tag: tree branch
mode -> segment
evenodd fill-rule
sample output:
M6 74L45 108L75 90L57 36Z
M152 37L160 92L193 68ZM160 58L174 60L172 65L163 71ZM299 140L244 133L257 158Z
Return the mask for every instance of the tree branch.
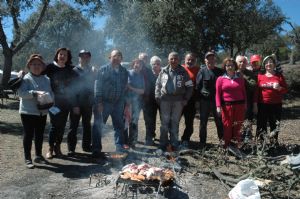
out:
M2 17L0 17L0 43L3 49L4 50L9 48L6 38L6 36L3 28L2 21Z
M300 43L300 35L298 34L296 29L291 22L286 20L286 24L287 22L291 27L294 33L295 38L294 41L296 43Z
M43 7L40 14L38 19L36 23L29 33L27 34L21 42L17 44L15 48L13 48L13 54L17 53L34 35L38 29L42 22L42 20L48 7L49 3L50 0L44 0Z
M9 5L11 15L13 20L13 24L15 32L15 36L13 41L12 42L12 48L13 48L15 44L19 42L21 37L21 33L20 28L17 17L18 17L19 13L19 7L15 7L19 4L14 4L13 1L11 1L7 0L7 4Z

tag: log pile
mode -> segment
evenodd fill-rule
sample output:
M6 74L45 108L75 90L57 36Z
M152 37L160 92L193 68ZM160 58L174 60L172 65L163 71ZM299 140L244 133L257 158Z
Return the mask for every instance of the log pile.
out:
M212 147L207 150L199 151L194 151L191 153L180 156L188 159L190 166L184 169L197 175L200 173L210 175L214 178L218 179L229 192L239 181L249 178L254 179L259 186L262 198L300 198L300 155L296 156L279 155L277 156L269 156L269 154L275 154L271 151L275 149L267 145L261 147L258 142L256 147L251 147L254 151L248 152L246 157L242 158L219 147ZM280 145L276 150L289 152L291 146L287 145ZM294 157L293 160L295 164L282 164L282 161L286 159L292 159L289 157ZM264 151L260 151L259 149L264 149Z

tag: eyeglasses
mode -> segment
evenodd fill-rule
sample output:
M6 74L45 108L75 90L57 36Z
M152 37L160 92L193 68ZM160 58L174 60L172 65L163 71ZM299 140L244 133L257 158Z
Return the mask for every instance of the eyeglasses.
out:
M265 65L273 65L274 64L273 61L267 61Z
M234 67L234 65L230 64L226 64L225 67Z

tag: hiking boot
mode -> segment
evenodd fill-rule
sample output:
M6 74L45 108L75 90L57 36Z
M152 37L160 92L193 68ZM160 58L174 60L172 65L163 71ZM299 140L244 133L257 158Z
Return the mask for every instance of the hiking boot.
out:
M148 146L154 146L154 144L155 144L153 140L146 140L145 145Z
M185 150L189 149L189 142L187 141L182 141L181 145L179 146L179 150Z
M47 162L43 156L36 156L36 158L34 160L35 163L42 164L46 164Z
M206 148L206 143L200 142L199 145L199 149L201 150L205 150Z
M52 159L53 157L53 147L50 146L47 153L46 154L46 158L48 159Z
M29 169L33 169L34 167L34 166L31 160L25 160L26 167Z
M55 155L59 157L63 155L62 154L60 144L54 146L54 151Z
M83 146L82 149L84 152L92 152L92 146Z
M69 151L67 155L71 157L75 155L75 151L71 151L73 150Z

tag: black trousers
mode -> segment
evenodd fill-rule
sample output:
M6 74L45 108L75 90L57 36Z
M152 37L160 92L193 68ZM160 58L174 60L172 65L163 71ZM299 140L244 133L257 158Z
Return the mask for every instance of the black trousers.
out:
M185 129L183 134L181 138L182 141L190 141L190 138L193 133L194 117L195 119L196 110L195 106L196 100L197 99L193 96L188 102L186 106L184 107L183 111L183 115L185 119Z
M149 141L151 141L156 136L155 132L156 128L156 120L157 112L160 110L158 105L155 99L148 99L143 101L143 113L146 129L146 142Z
M266 132L267 134L267 124L269 123L270 128L270 132L275 131L276 135L274 138L277 140L278 138L279 126L281 119L282 108L282 104L270 104L258 103L257 125L256 137L260 137L263 132Z
M50 112L49 111L51 126L49 134L49 145L50 147L54 147L54 145L60 145L62 142L65 128L68 117L70 111L67 109L61 109L60 112L55 115Z
M214 119L217 129L218 138L221 139L223 138L223 127L222 118L217 114L215 101L214 99L208 100L210 99L200 99L200 143L206 144L207 134L207 127L208 119L211 112L213 115Z
M77 130L79 125L80 119L81 117L82 119L83 134L82 141L82 148L85 149L89 149L91 146L91 126L92 110L92 106L80 106L80 114L74 114L72 110L70 113L70 126L68 134L68 147L69 151L75 151L76 146L77 142Z
M44 133L46 123L47 115L41 116L22 114L21 115L21 119L23 126L24 131L23 142L25 160L31 160L31 152L33 137L34 139L36 156L41 156L42 154L43 135Z

